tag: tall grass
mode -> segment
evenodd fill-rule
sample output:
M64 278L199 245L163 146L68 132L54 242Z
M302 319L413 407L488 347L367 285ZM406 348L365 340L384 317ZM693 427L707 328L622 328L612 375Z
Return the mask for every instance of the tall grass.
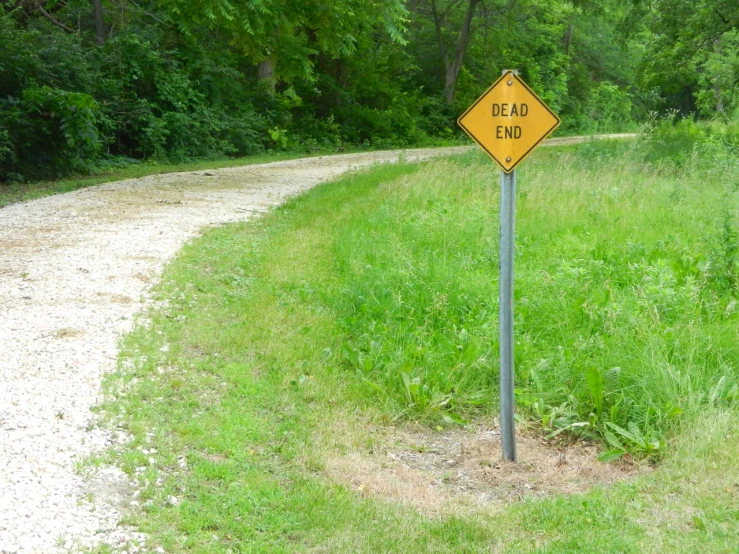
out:
M637 143L590 143L563 155L543 155L520 170L517 212L515 336L516 392L520 411L555 435L563 430L607 439L615 456L627 451L658 452L677 423L692 420L706 405L734 402L739 396L739 256L737 246L739 162L731 143L709 137L696 142L687 158L660 151L659 141L651 134ZM497 397L497 263L498 175L490 162L477 152L433 165L372 190L336 232L333 244L337 279L325 288L326 303L335 311L342 335L339 357L397 417L441 417L456 422L480 412Z
M498 514L463 512L432 517L361 494L328 478L325 463L348 452L383 451L385 440L367 420L386 424L390 417L435 420L495 415L497 362L497 172L486 158L473 154L423 165L385 166L322 185L253 221L210 229L185 247L153 292L158 304L124 341L120 371L107 379L106 421L132 438L111 451L108 458L134 477L140 506L126 517L149 535L148 550L161 546L168 552L481 552L734 552L737 539L735 486L739 447L735 409L738 349L735 236L736 196L727 172L709 175L686 165L645 165L643 142L634 149L619 143L537 152L521 171L518 203L516 360L519 414L553 432L568 428L616 443L612 451L660 451L660 441L683 428L660 469L630 482L596 488L586 494L529 500L508 506Z

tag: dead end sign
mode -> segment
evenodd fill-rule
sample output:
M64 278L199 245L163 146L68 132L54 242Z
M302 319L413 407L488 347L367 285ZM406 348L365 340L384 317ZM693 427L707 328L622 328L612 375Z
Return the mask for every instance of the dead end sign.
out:
M560 124L560 120L517 75L515 70L504 70L501 77L458 119L460 127L501 167L501 186L499 278L500 428L502 452L504 460L516 462L517 458L516 451L514 405L514 354L513 327L514 313L513 290L514 280L513 265L514 257L516 166L545 138Z
M458 124L506 173L512 172L521 161L552 132L559 126L560 120L552 111L513 71L508 71L501 76L479 99L459 117Z

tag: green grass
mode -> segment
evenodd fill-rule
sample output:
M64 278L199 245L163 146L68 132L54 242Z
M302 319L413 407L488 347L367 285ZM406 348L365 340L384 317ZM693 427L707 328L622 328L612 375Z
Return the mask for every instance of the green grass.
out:
M325 435L341 435L342 422L390 424L399 419L415 419L443 426L447 420L491 418L495 413L498 177L492 164L476 152L424 165L386 166L319 187L255 221L214 229L188 245L166 271L156 296L166 302L125 339L120 372L108 378L106 414L134 437L132 443L110 458L141 481L143 511L129 518L169 552L691 552L734 552L739 540L739 432L736 409L739 350L736 261L737 172L730 162L721 173L708 174L699 169L657 170L632 161L622 144L540 151L519 172L516 278L516 362L519 414L548 432L570 429L641 455L655 441L662 460L654 473L584 494L520 502L497 514L473 513L429 517L412 509L361 496L324 476Z
M608 438L619 450L661 448L659 442L673 426L696 416L707 404L736 400L739 380L739 313L737 309L737 211L739 196L725 173L694 188L689 181L699 175L640 173L624 163L591 161L593 149L608 150L595 144L555 164L531 164L521 171L518 201L516 304L516 358L519 405L554 432L567 428ZM408 179L380 185L340 227L332 242L337 278L328 299L342 333L341 358L362 379L377 389L377 399L392 413L422 417L444 414L474 417L494 394L497 359L497 187L495 171L474 153L454 161L437 163Z

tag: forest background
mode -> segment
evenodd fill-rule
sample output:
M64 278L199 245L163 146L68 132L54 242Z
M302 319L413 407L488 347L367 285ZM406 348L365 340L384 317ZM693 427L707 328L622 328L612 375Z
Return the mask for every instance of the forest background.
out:
M148 159L177 162L191 159L249 155L268 150L310 151L419 146L460 141L455 119L506 68L518 68L524 80L564 119L560 134L628 131L654 120L682 121L683 135L700 135L718 127L696 125L695 120L724 120L739 143L739 3L732 0L141 0L0 0L0 182L18 182L91 172Z

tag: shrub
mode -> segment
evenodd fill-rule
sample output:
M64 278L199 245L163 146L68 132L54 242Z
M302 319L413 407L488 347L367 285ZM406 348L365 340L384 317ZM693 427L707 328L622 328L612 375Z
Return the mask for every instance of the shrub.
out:
M56 177L67 173L88 171L100 152L102 143L98 127L102 120L98 104L87 94L64 91L44 86L25 89L21 98L8 97L0 101L0 121L5 129L5 154L0 160L0 179L7 179L11 173L29 178Z

